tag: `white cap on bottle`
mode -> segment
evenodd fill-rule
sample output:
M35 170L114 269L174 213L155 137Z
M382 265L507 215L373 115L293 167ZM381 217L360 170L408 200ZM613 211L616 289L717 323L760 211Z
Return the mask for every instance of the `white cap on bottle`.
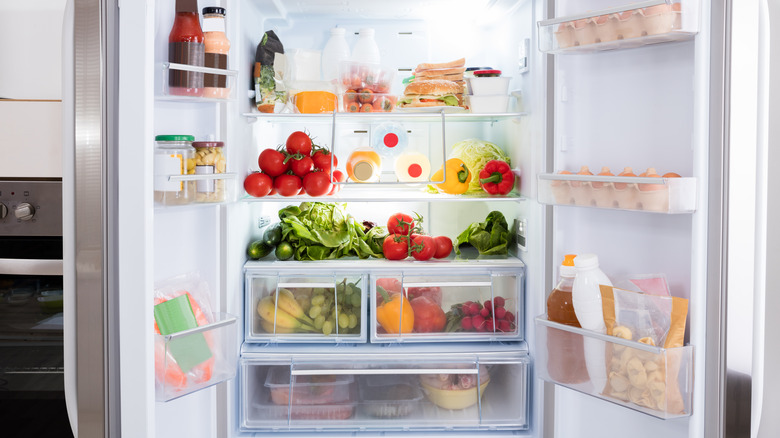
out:
M582 254L575 257L574 262L575 267L580 269L584 269L591 268L599 266L598 256L595 254Z
M363 28L359 30L359 35L372 36L374 36L375 32L375 29L371 28Z
M342 27L335 27L330 29L330 34L333 35L345 35L346 31L346 29Z

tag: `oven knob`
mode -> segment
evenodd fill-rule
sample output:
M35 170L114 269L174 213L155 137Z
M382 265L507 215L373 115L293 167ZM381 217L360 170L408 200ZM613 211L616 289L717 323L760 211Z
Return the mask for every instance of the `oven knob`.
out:
M15 209L15 214L16 218L25 221L32 219L35 213L35 209L31 204L27 203L20 203Z
M0 219L4 219L7 215L8 214L8 210L6 206L4 204L0 203Z

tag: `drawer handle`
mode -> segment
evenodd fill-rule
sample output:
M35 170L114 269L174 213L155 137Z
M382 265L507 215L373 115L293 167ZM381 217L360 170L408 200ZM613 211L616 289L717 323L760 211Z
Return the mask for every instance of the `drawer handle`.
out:
M384 369L293 369L290 375L297 376L337 375L374 375L397 374L409 375L432 374L478 374L477 368L440 368L430 369L386 368Z

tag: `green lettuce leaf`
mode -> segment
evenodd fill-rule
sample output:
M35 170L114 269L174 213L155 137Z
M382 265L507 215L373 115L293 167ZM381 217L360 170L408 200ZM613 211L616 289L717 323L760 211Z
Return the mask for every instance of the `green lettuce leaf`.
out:
M454 243L454 249L456 254L460 255L459 245L464 244L469 244L476 248L481 255L506 255L508 252L508 245L510 241L510 234L508 224L503 214L498 211L491 211L486 218L484 222L472 223L459 235Z

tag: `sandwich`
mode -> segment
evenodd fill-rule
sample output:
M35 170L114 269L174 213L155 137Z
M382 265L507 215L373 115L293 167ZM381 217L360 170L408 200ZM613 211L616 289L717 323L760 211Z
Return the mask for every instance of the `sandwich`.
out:
M462 99L462 88L456 82L445 80L437 79L435 80L417 80L407 85L404 91L404 95L399 99L397 106L401 108L418 107L447 106L459 106Z
M460 87L458 94L462 94L465 89L465 83L463 77L465 70L465 58L460 59L448 62L440 63L422 63L417 66L414 72L414 77L413 81L434 80L446 80L454 82Z

